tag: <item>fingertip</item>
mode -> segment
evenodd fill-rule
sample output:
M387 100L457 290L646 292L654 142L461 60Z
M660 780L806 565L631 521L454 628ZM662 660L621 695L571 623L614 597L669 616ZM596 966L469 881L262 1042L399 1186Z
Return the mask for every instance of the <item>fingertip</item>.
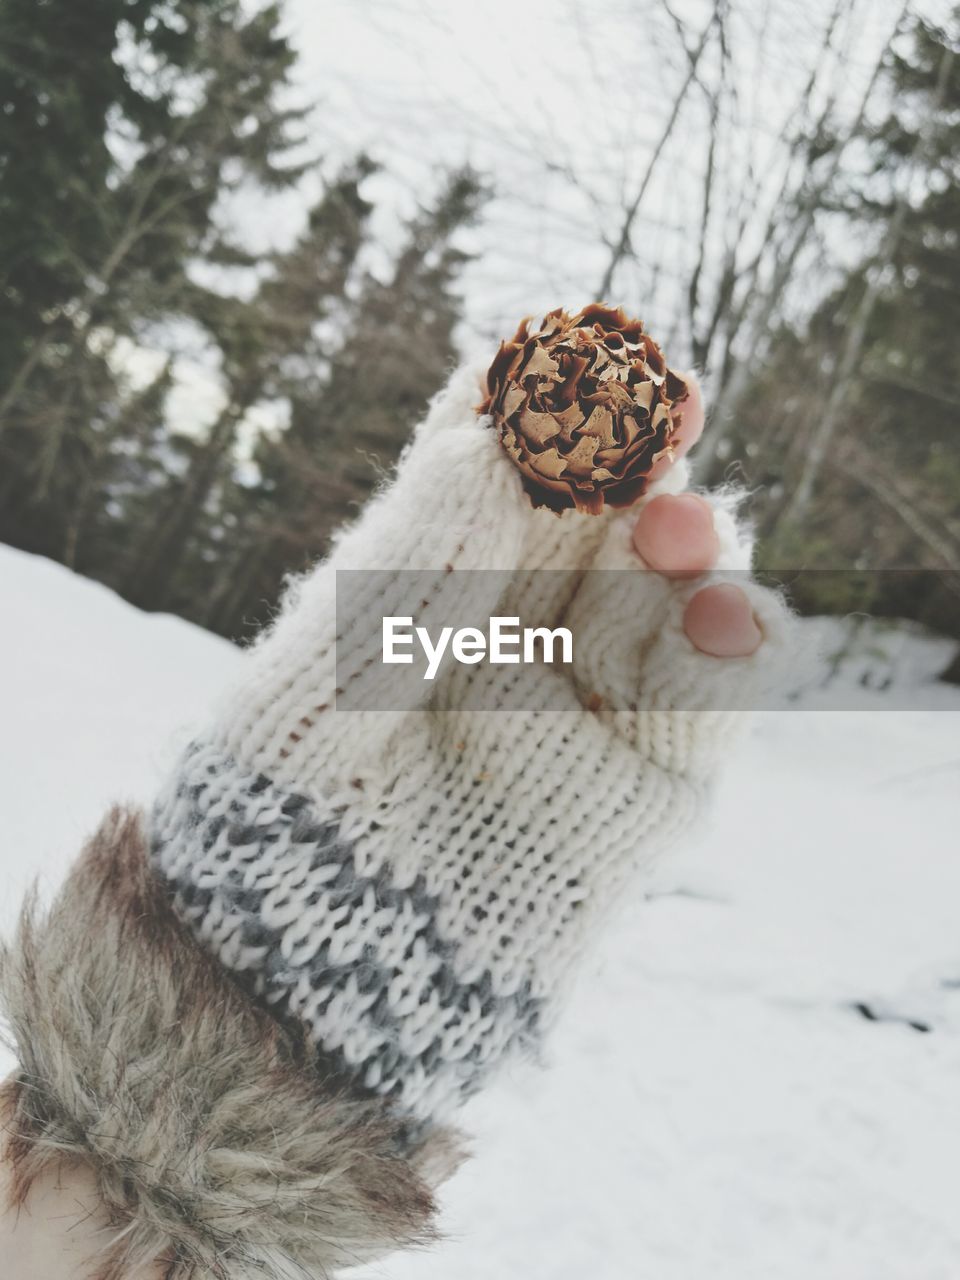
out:
M703 432L705 424L705 410L700 383L695 373L691 371L683 375L688 387L688 396L678 407L678 429L684 453L698 441Z
M660 458L651 471L651 481L660 477L695 445L702 435L705 424L705 411L700 386L695 374L691 372L683 375L688 387L688 396L678 407L676 413L677 423L673 439L672 455Z
M763 640L763 633L754 614L749 598L741 588L733 584L721 583L704 587L692 596L685 610L683 624L686 635L698 650L708 655L722 658L747 657L756 652Z
M719 541L714 525L713 512L708 502L696 494L685 493L676 495L662 494L652 499L642 507L633 528L633 546L647 566L669 577L687 577L707 571L715 564L719 553Z

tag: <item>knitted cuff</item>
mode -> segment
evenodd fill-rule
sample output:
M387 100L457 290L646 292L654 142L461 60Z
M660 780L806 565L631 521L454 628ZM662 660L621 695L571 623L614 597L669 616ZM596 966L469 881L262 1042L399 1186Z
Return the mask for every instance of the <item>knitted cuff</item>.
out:
M391 745L401 770L419 758L438 774L416 777L406 802L391 786L387 801L359 796L348 807L325 806L247 771L215 744L196 745L152 815L152 857L199 941L281 1018L302 1025L317 1048L345 1075L390 1099L398 1113L425 1124L446 1119L479 1088L507 1054L535 1055L562 982L596 919L641 856L648 857L691 817L695 794L655 768L639 772L628 748L578 711L566 724L496 712L497 729L514 732L536 778L515 788L512 774L483 774L482 750L455 718ZM471 763L463 770L457 741Z
M169 1276L232 1280L319 1280L338 1267L432 1237L434 1206L431 1189L457 1164L456 1140L448 1130L405 1130L379 1100L366 1096L252 1000L196 942L172 911L167 890L150 870L140 815L116 810L89 843L47 914L27 904L15 939L0 952L0 1010L12 1029L21 1066L3 1088L7 1155L13 1166L13 1197L22 1204L33 1182L64 1159L80 1159L92 1168L113 1229L95 1273L96 1280L121 1280L139 1266L161 1259L170 1265Z

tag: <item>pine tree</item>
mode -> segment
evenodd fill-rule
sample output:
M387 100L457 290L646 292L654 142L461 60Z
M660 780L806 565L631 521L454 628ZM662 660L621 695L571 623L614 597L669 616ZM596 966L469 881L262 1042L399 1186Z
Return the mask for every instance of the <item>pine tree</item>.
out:
M124 441L116 436L130 388L124 367L125 352L151 341L165 322L190 314L200 293L193 279L197 262L234 264L250 260L220 233L216 219L218 200L241 180L279 189L297 182L302 168L288 162L301 113L280 104L295 57L279 30L280 14L275 4L249 15L239 0L101 1L80 32L62 0L44 0L31 15L21 0L13 0L9 21L18 55L0 87L10 120L20 116L32 123L32 141L39 149L51 118L59 123L44 165L31 160L13 123L0 132L0 167L10 194L0 212L0 235L21 247L5 289L13 301L8 362L0 389L0 536L23 547L84 565L88 571L112 582L113 568L97 562L91 547L103 543L95 526L111 489L110 463L124 456ZM91 103L73 129L72 114L80 101ZM36 223L27 213L33 198L43 215ZM77 493L91 495L83 502L84 521L78 521Z
M413 425L456 361L454 334L462 309L454 286L468 255L458 246L458 233L475 220L485 197L484 187L471 170L451 174L435 202L418 213L408 224L406 238L385 280L367 272L353 298L346 298L335 327L320 340L325 351L310 370L296 369L287 386L291 415L288 428L276 438L263 438L254 454L259 478L246 497L255 504L256 517L248 513L235 549L235 566L212 601L207 623L228 634L240 635L271 614L286 575L301 570L324 551L331 532L354 512L398 458Z
M846 220L848 240L868 246L864 257L820 303L802 330L783 326L745 404L737 429L747 482L759 492L754 505L765 537L760 550L766 565L861 570L862 574L808 576L800 604L813 612L868 608L879 613L919 617L960 636L959 598L930 575L875 570L953 570L960 555L960 464L957 460L960 358L955 336L960 322L960 62L955 51L960 32L960 10L950 32L919 19L888 60L885 84L889 109L863 136L869 162L862 172L847 175L831 196L832 214ZM805 478L819 433L822 459L812 478L810 502L797 514L790 501ZM825 403L842 392L828 435L821 433ZM844 369L848 351L858 358Z
M453 284L464 261L456 233L474 217L483 194L472 173L454 175L433 205L420 211L385 279L361 271L370 206L362 191L373 166L362 156L327 186L292 248L258 260L223 225L224 198L237 189L282 190L298 184L305 171L299 128L306 111L289 106L294 52L281 31L279 5L251 8L240 0L89 0L80 22L73 0L0 0L0 245L13 247L5 266L0 388L0 538L103 580L143 607L169 609L232 634L273 607L284 575L320 552L331 530L395 460L409 429L454 360L453 334L460 312ZM170 420L179 335L187 330L217 355L222 408L205 433ZM262 433L247 458L255 419L287 410L289 429ZM252 294L231 284L237 267L258 280Z
M194 314L214 339L222 353L226 402L204 441L197 446L184 474L156 493L155 513L142 521L140 547L127 576L126 589L131 599L195 615L197 603L202 603L201 621L223 592L221 559L231 559L231 553L210 554L209 538L222 538L223 530L215 519L209 528L204 514L212 495L217 494L219 505L251 509L228 512L234 523L254 517L253 500L234 480L236 431L257 402L278 402L289 396L291 388L307 382L323 356L316 328L335 319L348 279L363 241L370 206L359 190L373 167L363 156L338 176L309 214L306 229L290 251L277 254L264 264L265 278L250 301L199 291L194 301Z
M73 0L4 0L0 8L0 244L4 245L0 268L0 390L5 390L51 312L58 311L83 288L85 270L102 256L109 242L109 230L102 213L112 161L106 139L107 117L125 95L125 76L113 57L119 20L142 26L146 5L129 5L123 0L100 0L80 6Z

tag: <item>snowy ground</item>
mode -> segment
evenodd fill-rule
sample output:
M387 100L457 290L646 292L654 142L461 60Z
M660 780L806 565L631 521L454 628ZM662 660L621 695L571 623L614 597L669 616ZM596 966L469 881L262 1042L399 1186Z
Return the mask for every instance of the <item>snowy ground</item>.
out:
M731 766L708 831L649 884L649 896L624 914L589 965L552 1049L553 1070L515 1069L465 1114L478 1154L445 1193L446 1242L433 1253L398 1259L364 1271L364 1280L854 1280L960 1280L960 802L960 693L940 689L924 696L949 711L768 712ZM50 563L0 548L0 805L5 818L0 870L3 928L33 875L53 885L110 798L146 798L173 750L238 661L229 645L171 618L141 615L106 591ZM864 707L883 707L877 695L863 695Z

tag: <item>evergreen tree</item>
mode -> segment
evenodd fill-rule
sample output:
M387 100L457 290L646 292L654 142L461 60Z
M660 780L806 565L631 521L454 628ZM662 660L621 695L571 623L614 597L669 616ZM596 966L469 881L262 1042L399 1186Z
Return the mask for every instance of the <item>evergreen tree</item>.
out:
M454 174L435 202L411 220L402 249L383 278L361 270L370 206L362 190L374 167L362 156L327 186L291 249L257 259L223 225L224 198L236 190L269 192L295 186L303 175L300 110L289 107L294 52L281 31L279 5L251 8L239 0L0 0L0 297L0 539L57 559L104 581L144 607L168 609L234 635L272 609L285 575L320 554L331 531L395 461L411 426L455 358L453 334L461 310L453 285L464 261L456 233L474 218L483 194L473 173ZM217 361L222 407L205 433L169 420L179 343L184 332L199 334ZM254 421L286 412L288 429L254 434ZM237 268L257 280L252 293L231 284Z
M257 260L221 226L222 198L238 187L281 190L298 182L305 168L294 160L302 112L286 105L294 58L275 3L253 10L235 0L0 0L0 241L6 250L0 372L0 538L66 562L110 584L144 607L169 609L233 634L272 607L285 574L320 552L330 531L372 487L378 466L394 462L410 426L454 359L452 335L460 310L452 285L463 261L454 236L475 214L482 193L473 174L456 174L435 204L418 215L386 281L358 272L371 208L361 190L373 167L362 157L326 188L292 249ZM187 321L218 355L223 406L205 434L169 421L169 396L176 369L174 337ZM289 429L261 434L250 460L241 455L254 417L287 409ZM230 268L255 270L258 282L252 294L230 288ZM153 359L154 375L133 377L132 353Z
M109 230L102 209L113 164L106 138L108 115L126 95L125 75L113 57L121 18L140 34L148 6L127 4L124 0L100 0L82 5L73 0L4 0L0 7L0 244L4 245L0 268L0 391L4 390L53 313L60 311L83 287L86 270L103 256L109 243Z
M204 441L196 447L185 471L154 492L153 510L140 516L140 547L127 576L126 591L133 600L195 615L200 603L203 622L224 588L220 580L233 553L211 554L210 539L223 539L221 522L205 518L211 497L237 522L254 519L253 496L234 480L237 429L255 404L281 402L302 382L308 382L324 354L317 326L335 321L351 270L363 242L370 206L359 189L373 168L363 157L344 171L311 210L304 233L289 252L277 254L264 264L266 275L250 301L197 290L193 311L222 351L226 402Z
M198 260L216 265L249 261L217 228L216 202L241 180L275 188L294 184L302 170L286 160L298 140L294 127L300 114L280 104L295 56L279 30L280 13L275 4L249 15L238 0L197 0L72 3L72 19L61 0L45 0L32 18L20 0L3 0L12 7L3 14L20 55L3 67L0 164L8 196L0 208L0 235L20 248L7 279L9 356L0 387L0 536L27 549L66 559L111 582L112 572L84 549L102 542L95 525L107 506L114 462L126 455L118 427L126 421L124 353L151 339L165 322L190 314L200 293L193 281ZM23 117L39 150L51 120L60 121L43 165L28 155L13 119ZM70 45L78 9L92 20ZM75 133L72 115L77 103L89 102ZM35 222L28 212L33 198L42 214Z
M232 635L241 635L271 614L286 575L303 569L323 552L333 530L352 514L396 461L415 422L457 358L453 335L462 310L454 285L468 255L457 245L457 233L474 221L485 197L483 186L471 170L453 173L434 203L412 218L403 244L385 281L367 272L354 295L344 298L332 330L321 334L312 367L295 367L286 385L291 420L282 435L262 438L254 455L259 480L243 496L256 507L237 525L234 566L212 598L207 624ZM278 299L285 299L288 279L296 286L300 272L280 277Z
M766 565L863 570L863 574L808 576L800 603L809 610L829 612L868 607L877 612L919 617L960 636L960 611L954 588L927 575L871 572L898 569L952 570L960 557L960 462L957 447L960 404L960 354L955 337L960 321L960 62L956 55L960 18L955 14L952 31L919 20L889 60L886 83L889 111L865 136L870 165L833 193L833 210L849 221L849 234L870 247L865 257L820 304L802 331L783 327L747 401L738 429L747 481L758 490L756 509L765 538L760 551ZM812 498L799 517L790 500L808 470L826 402L838 391L840 405L812 489ZM855 342L858 359L845 370L844 356Z

